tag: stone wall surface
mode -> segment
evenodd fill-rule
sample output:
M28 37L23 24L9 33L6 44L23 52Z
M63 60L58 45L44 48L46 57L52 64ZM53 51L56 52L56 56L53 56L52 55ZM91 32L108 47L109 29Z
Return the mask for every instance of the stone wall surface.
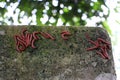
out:
M110 39L107 33L104 29L97 27L56 27L48 26L50 27L30 26L0 26L0 80L116 80L116 76L114 66L114 64L112 52L112 48L110 44ZM90 50L87 49L93 47L98 47ZM25 28L27 31L24 32ZM99 40L101 39L105 41L103 41ZM29 35L31 34L32 36ZM104 46L106 47L101 47Z

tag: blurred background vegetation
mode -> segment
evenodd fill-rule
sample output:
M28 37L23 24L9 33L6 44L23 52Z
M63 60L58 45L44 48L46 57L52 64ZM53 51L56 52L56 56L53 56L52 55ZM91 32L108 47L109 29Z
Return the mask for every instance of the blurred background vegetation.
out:
M109 15L109 9L105 3L105 0L0 0L0 25L11 25L27 23L27 25L38 25L42 26L46 25L50 26L65 25L83 26L87 24L87 20L89 19L89 21L92 17L96 17L100 20L95 22L96 25L94 26L102 26L108 30L108 32L111 32L108 25L107 24L106 20ZM107 8L107 9L106 13L104 13L103 8Z

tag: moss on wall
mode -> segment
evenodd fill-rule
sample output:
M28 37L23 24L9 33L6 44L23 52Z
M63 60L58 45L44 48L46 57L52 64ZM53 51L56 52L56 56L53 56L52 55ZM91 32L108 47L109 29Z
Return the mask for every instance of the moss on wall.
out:
M108 41L110 41L110 39L106 31L101 28L97 28L79 27L51 27L29 26L18 26L20 27L14 26L0 26L0 31L5 31L5 35L0 35L0 79L7 80L16 80L14 79L23 80L71 80L78 80L76 79L85 80L94 80L94 78L102 72L115 74L114 69L112 53L111 49L108 52L110 59L108 60L101 58L101 56L96 54L96 50L90 51L86 51L86 47L87 48L93 45L87 41L85 34L89 34L89 35L92 40L95 40L99 37L104 39ZM47 32L54 36L56 40L52 41L54 40L47 39L39 35L40 39L34 43L37 48L34 49L30 47L29 47L24 51L21 53L17 52L14 37L14 35L18 34L18 36L23 28L27 28L28 31L32 33L32 32L37 31ZM68 30L73 35L69 36L69 40L63 40L61 37L61 32L64 30Z

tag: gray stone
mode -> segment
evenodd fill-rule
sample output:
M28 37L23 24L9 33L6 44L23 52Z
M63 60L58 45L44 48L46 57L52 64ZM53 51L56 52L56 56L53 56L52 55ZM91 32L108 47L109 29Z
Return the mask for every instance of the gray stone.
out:
M116 76L110 73L102 73L98 75L95 79L96 80L116 80Z
M5 35L5 31L0 31L0 35Z
M87 51L87 47L88 48L95 46L95 45L89 42L87 34L89 37L94 43L98 38L102 38L106 41L110 42L110 38L106 31L104 29L97 27L69 27L50 27L30 26L18 26L13 27L9 26L0 26L0 79L7 80L116 80L115 75L116 77L116 75L114 67L114 61L112 53L112 49L111 45L109 45L109 49L107 49L107 54L108 52L109 59L106 59L96 53L97 51L101 51L102 52L98 47L98 49L94 49L90 51ZM23 43L25 42L25 40L29 41L28 39L28 34L23 37L24 36L23 35L27 33L31 34L32 33L36 31L39 32L46 32L55 37L55 41L44 37L40 34L36 34L40 39L35 42L34 44L36 48L32 48L31 45L26 47L26 49L21 52L21 53L16 50L17 49L16 44ZM68 31L72 34L69 36L64 35L66 36L64 37L68 37L68 40L64 40L62 37L61 32L64 31ZM15 35L19 36L22 38L19 38L19 43L15 41ZM25 27L29 31L23 34L21 33ZM24 41L20 41L25 37L27 37ZM99 42L100 46L101 46L105 45L100 43Z
M2 78L0 78L0 80L5 80Z
M94 68L97 64L97 62L94 62L92 64Z

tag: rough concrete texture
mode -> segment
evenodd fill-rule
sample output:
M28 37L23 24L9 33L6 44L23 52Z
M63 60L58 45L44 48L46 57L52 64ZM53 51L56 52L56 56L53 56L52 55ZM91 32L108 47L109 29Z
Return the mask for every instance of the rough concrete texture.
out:
M88 47L95 46L87 41L85 34L87 33L89 36L91 40L95 41L97 38L101 38L105 40L110 42L110 39L107 33L104 29L100 28L84 27L50 27L30 26L0 26L0 80L116 80L116 77L114 67L114 63L112 53L112 48L110 45L110 49L107 51L109 56L109 59L103 59L100 55L96 54L97 50L87 51L86 50ZM35 31L46 32L50 33L51 35L55 37L56 40L52 40L44 38L39 35L40 39L34 43L37 48L34 49L30 47L29 47L24 51L20 53L16 50L15 40L14 39L14 35L18 35L21 34L21 30L24 28L28 28L26 29L31 33ZM72 35L68 37L69 39L64 41L61 37L61 32L64 30L68 30L71 34Z

